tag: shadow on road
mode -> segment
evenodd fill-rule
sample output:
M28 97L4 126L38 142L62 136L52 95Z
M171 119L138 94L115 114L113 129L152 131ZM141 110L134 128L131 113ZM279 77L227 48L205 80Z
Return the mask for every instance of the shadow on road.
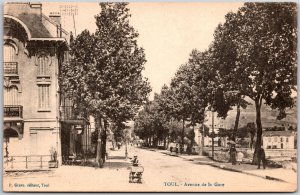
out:
M112 169L119 169L126 168L130 167L131 164L128 162L115 162L107 161L105 164L105 168Z
M109 159L114 159L112 160L121 159L125 159L125 156L109 156Z

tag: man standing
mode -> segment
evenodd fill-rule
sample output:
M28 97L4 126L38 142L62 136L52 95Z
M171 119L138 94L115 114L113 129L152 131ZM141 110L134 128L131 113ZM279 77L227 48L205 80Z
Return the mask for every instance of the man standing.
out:
M235 148L235 145L233 144L230 149L230 159L232 163L232 165L235 165L236 163L236 156L237 152Z
M258 164L258 169L260 169L260 163L262 160L263 167L265 170L266 164L265 152L264 149L260 147L260 148L257 149Z

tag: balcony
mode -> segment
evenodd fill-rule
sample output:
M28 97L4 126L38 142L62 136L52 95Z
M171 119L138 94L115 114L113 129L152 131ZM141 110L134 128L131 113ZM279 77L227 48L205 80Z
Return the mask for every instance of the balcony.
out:
M76 119L76 117L73 106L62 106L60 107L61 113L61 120L72 120Z
M18 75L18 63L16 62L4 62L4 75Z
M7 118L23 118L23 107L19 105L4 105L4 117Z

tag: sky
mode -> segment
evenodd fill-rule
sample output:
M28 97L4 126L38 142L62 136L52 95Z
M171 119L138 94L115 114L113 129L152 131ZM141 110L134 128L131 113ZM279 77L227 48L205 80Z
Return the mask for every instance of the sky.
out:
M149 81L152 88L150 99L153 99L154 93L159 93L164 84L168 85L175 74L179 66L187 62L190 54L193 49L203 51L207 49L209 45L213 40L213 34L217 25L225 21L225 15L230 11L235 12L244 4L235 2L221 3L207 3L203 2L179 3L153 3L130 3L129 7L131 15L130 22L133 27L139 32L138 42L139 46L144 48L147 62L143 74ZM58 3L53 2L49 3L43 3L43 13L48 16L50 12L56 11L61 11L63 27L68 31L74 31L73 17L67 15L65 10L73 10L76 29L77 34L86 29L94 33L96 28L94 16L100 12L100 6L96 3Z

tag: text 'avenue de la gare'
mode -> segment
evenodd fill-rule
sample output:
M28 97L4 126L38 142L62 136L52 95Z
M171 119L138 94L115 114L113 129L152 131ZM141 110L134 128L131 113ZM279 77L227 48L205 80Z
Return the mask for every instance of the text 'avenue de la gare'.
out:
M215 182L209 183L211 182L196 182L198 183L190 182L185 182L181 183L175 182L163 182L163 185L166 186L170 187L174 186L175 187L179 186L194 187L223 187L226 185L223 183Z

